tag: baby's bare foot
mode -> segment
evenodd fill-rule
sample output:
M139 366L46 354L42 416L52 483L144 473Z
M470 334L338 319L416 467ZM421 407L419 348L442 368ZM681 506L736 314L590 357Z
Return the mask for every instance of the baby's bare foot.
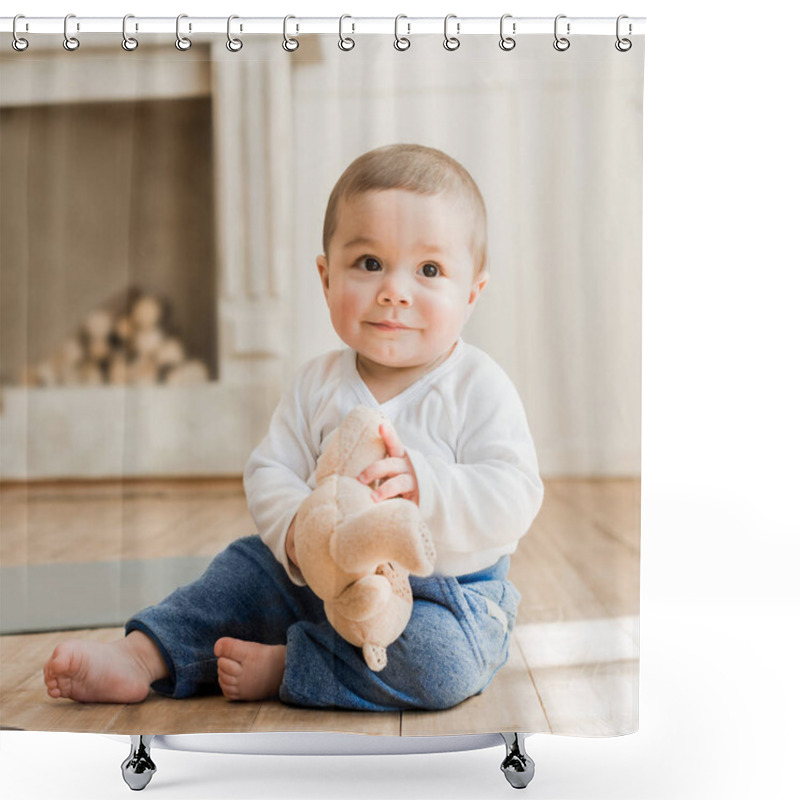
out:
M152 640L137 631L124 639L111 643L97 642L89 640L69 640L58 645L43 669L44 679L49 697L70 699L80 702L135 703L143 701L148 696L150 683L161 677L166 677L168 670Z
M213 651L218 658L218 680L224 695L230 700L252 701L264 699L277 696L285 672L286 647L281 645L272 646L225 637L218 640Z

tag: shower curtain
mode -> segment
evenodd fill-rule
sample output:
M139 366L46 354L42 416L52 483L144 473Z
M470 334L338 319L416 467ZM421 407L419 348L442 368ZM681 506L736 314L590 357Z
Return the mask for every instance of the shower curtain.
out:
M455 36L411 35L409 47L387 35L315 35L246 37L238 49L223 36L197 36L181 51L171 37L154 35L127 52L114 35L86 34L71 52L58 36L38 35L26 52L3 49L0 103L2 339L0 418L2 621L1 707L3 728L133 734L305 730L412 736L518 731L606 737L637 729L641 336L641 245L643 36L628 50L617 48L613 28L605 35L571 35L567 48L538 33L498 48L498 35ZM352 355L362 404L382 409L411 455L419 495L401 498L423 516L444 567L410 579L414 590L483 571L492 536L518 595L481 596L465 613L489 619L501 644L492 678L445 708L358 709L304 704L293 694L235 703L212 682L180 700L152 689L142 702L100 702L48 695L41 672L62 642L118 643L128 619L199 579L216 556L241 537L270 538L244 472L288 403L306 414L344 373L316 374L333 352L339 365ZM420 408L439 392L444 399L438 417L415 428L392 407L392 385L368 380L368 354L342 334L353 308L337 318L331 242L322 245L329 195L340 176L357 158L400 143L454 160L479 189L486 211L484 282L452 341L416 380ZM333 212L332 227L351 224L363 240L348 267L363 282L402 273L410 295L373 308L422 308L425 281L457 281L458 269L436 260L446 241L475 257L482 222L447 169L445 189L394 187L353 191ZM483 523L481 544L438 529L430 498L445 469L426 468L424 430L441 445L448 468L470 459L467 436L535 443L535 459L527 461L530 503L500 481L493 496L484 480L473 489L496 504L497 531ZM361 657L360 647L335 634L324 661L338 678ZM440 239L411 272L400 270L417 230ZM338 406L312 438L315 457L347 408ZM387 644L387 671L409 641L407 630ZM481 631L460 620L480 659L485 656ZM449 519L464 519L468 494L455 497ZM408 335L373 317L385 341ZM313 465L300 479L302 494L316 488ZM429 375L452 375L451 397ZM518 537L503 529L507 516L525 525ZM284 530L278 562L290 574ZM377 198L394 200L389 206L357 205ZM486 399L471 406L471 391L483 391ZM458 659L440 674L459 675Z

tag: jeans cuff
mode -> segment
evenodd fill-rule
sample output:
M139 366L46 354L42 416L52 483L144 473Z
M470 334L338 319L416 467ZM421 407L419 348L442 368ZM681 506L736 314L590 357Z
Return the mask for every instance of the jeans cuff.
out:
M148 636L156 646L164 660L169 670L169 678L160 679L152 683L151 688L160 694L171 697L181 697L177 690L176 668L173 659L166 650L157 636L150 628L140 621L134 618L128 621L125 626L125 634L126 636L133 631L138 631Z

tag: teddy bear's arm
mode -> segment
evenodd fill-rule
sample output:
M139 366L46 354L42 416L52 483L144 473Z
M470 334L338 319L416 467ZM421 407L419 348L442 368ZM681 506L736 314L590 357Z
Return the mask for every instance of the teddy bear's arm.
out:
M350 621L359 622L375 615L387 602L392 594L392 588L390 582L381 575L368 575L353 583L338 596L335 601L335 612Z
M330 542L330 553L335 563L346 572L360 573L373 571L378 564L389 561L399 565L413 574L423 576L429 575L434 571L435 551L431 537L415 506L406 499L383 501L360 513L336 527Z

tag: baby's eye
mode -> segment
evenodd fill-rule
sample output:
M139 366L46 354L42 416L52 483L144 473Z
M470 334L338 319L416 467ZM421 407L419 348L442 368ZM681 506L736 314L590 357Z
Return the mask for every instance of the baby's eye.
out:
M422 268L421 272L425 277L432 278L437 277L441 272L440 268L436 264L430 263L426 263Z
M381 265L377 258L371 257L365 257L359 260L359 264L365 271L374 272L381 270Z

